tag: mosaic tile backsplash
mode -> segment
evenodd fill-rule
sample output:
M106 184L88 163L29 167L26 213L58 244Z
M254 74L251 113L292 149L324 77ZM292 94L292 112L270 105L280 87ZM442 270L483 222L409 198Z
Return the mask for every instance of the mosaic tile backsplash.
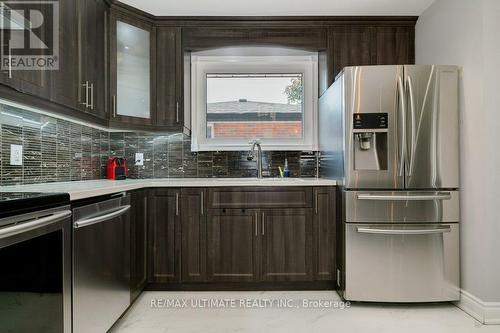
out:
M109 156L125 156L129 170L129 178L140 179L144 178L223 177L257 177L256 161L246 161L247 152L190 152L191 141L189 137L181 133L167 133L159 134L124 132L110 132L6 105L0 103L0 184L5 185L102 179L106 177L106 163ZM315 177L317 168L317 152L274 152L264 152L263 166L265 174L271 177L278 177L278 166L283 166L286 157L292 177ZM23 146L23 165L10 165L11 144ZM135 152L144 152L144 166L135 166Z

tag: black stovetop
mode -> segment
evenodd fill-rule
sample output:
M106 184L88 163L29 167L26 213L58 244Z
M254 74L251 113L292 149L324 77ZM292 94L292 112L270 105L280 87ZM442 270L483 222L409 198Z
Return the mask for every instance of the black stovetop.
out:
M11 216L18 215L61 206L69 205L70 201L70 197L68 193L51 193L29 192L0 192L0 219Z

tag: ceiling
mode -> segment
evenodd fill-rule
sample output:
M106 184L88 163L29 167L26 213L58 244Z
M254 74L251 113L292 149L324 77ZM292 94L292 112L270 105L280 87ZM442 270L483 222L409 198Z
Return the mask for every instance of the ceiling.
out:
M326 16L390 16L394 15L407 16L419 16L435 0L120 0L122 2L157 16L286 16L290 15L309 16L319 15Z

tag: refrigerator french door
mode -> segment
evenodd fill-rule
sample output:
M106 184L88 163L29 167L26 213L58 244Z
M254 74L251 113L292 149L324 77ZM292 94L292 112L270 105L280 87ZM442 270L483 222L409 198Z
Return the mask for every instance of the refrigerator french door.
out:
M342 100L327 102L340 104L334 112L339 113L335 120L344 122L345 147L344 156L344 184L346 189L382 189L395 190L459 189L458 68L454 66L435 66L405 65L403 66L371 66L347 67L336 84L341 92Z
M402 65L398 66L372 66L346 67L334 83L320 99L320 148L324 157L325 176L338 180L343 189L343 228L345 243L343 264L338 268L342 281L340 291L346 300L368 301L411 302L458 300L459 268L459 195L458 68L454 66L434 66ZM341 145L333 133L341 132ZM331 161L339 161L334 168Z

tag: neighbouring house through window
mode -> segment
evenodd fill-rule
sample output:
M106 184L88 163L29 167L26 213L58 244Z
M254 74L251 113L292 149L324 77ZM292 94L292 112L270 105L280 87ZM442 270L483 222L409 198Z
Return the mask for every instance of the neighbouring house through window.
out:
M248 140L260 139L264 150L317 150L317 53L296 51L291 54L289 50L282 56L277 51L269 52L269 48L262 48L263 55L227 55L227 49L223 55L212 52L208 55L193 53L191 57L191 91L192 151L215 150L237 150L248 149Z
M294 138L301 139L303 135L303 113L302 74L207 74L207 102L206 106L207 134L207 139L222 138L245 139L253 138L266 139Z

